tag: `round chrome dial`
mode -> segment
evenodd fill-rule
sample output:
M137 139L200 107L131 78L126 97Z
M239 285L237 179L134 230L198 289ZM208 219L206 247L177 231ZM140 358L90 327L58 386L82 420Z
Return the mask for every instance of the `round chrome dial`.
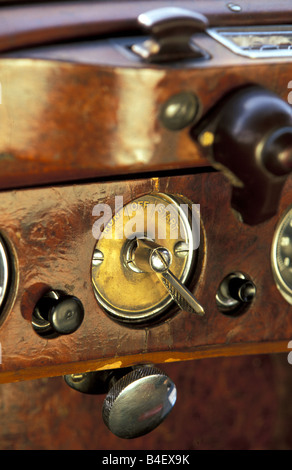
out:
M275 233L272 248L272 268L276 284L285 299L292 305L292 204L284 214L277 227Z

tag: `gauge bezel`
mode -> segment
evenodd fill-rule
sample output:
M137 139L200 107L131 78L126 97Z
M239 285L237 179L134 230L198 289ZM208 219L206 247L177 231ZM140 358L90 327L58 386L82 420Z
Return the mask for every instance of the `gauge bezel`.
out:
M6 299L7 292L10 272L9 267L8 253L6 248L5 243L1 235L0 236L0 313L2 312L3 306Z
M283 277L279 268L278 253L279 244L281 237L281 235L287 226L287 223L289 223L289 220L292 221L292 205L289 205L281 217L276 227L274 235L272 244L271 257L271 262L274 279L277 287L282 295L288 303L292 304L292 288L289 288Z

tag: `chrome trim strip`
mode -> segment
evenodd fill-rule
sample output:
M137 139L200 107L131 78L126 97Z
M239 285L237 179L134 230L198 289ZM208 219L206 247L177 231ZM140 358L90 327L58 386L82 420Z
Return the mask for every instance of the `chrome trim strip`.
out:
M208 28L206 32L214 39L233 52L233 53L253 59L266 58L287 58L292 57L292 25L273 25L271 26L234 27L228 27ZM291 45L286 48L270 45L268 44L260 49L250 48L252 49L243 48L236 44L232 39L232 37L252 36L268 37L273 36L282 36L284 35L291 36Z

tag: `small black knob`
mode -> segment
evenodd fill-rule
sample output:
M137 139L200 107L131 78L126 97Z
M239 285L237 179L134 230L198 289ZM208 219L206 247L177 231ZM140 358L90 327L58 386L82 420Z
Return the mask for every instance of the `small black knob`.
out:
M247 303L251 302L254 298L256 293L256 289L255 286L251 280L245 279L238 277L231 277L229 281L229 287L228 285L230 297L239 302Z
M246 275L240 272L235 272L226 276L221 282L216 295L216 301L218 309L225 314L234 316L242 314L254 300L256 295L256 285Z
M34 328L41 336L52 337L71 334L77 330L83 322L84 314L84 309L80 300L73 296L67 295L54 291L50 291L39 300L35 307L32 322Z

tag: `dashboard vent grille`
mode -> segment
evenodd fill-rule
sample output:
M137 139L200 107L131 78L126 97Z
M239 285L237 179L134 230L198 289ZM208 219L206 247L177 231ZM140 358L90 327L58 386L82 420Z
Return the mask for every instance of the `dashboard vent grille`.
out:
M217 28L212 28L208 29L208 34L232 51L237 54L251 58L255 58L288 57L292 56L292 25L278 25L276 26L264 26L239 28L235 27Z

